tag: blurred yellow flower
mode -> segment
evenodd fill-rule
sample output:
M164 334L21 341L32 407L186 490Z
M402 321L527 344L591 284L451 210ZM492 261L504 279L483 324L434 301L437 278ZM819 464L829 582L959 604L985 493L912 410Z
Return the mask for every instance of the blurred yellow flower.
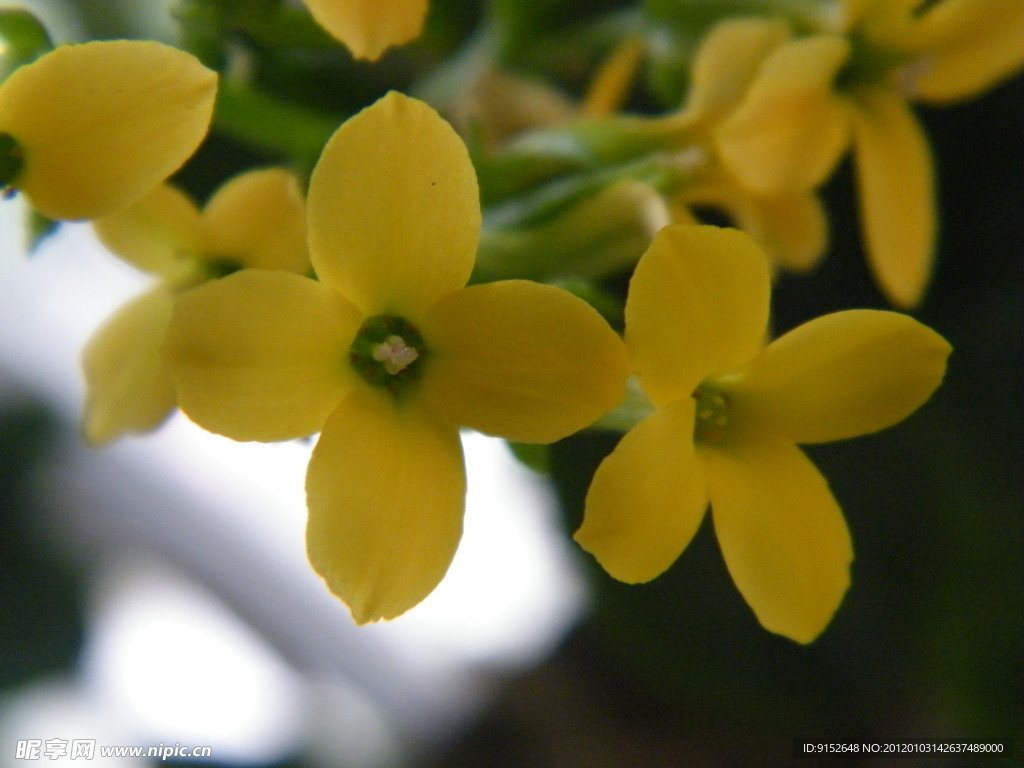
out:
M824 209L811 186L788 189L764 189L750 184L724 160L718 146L718 134L742 102L766 56L790 37L789 24L779 19L741 17L722 21L709 31L696 51L692 68L690 89L682 111L665 119L674 124L691 146L689 167L685 169L685 179L672 198L673 222L678 223L696 223L691 211L694 206L711 206L725 212L734 224L750 234L767 253L773 263L789 270L805 271L815 266L827 249L828 225Z
M83 428L90 443L104 444L129 432L144 432L154 429L174 410L176 399L173 384L159 353L173 306L181 292L242 268L277 269L303 274L310 270L305 234L305 205L297 179L282 169L264 169L241 174L220 187L201 213L188 197L170 185L161 184L133 206L93 221L94 229L107 247L130 264L158 277L155 287L118 310L94 335L82 354L87 393Z
M950 346L943 338L908 316L890 312L852 309L810 321L764 347L769 312L770 282L766 257L745 232L702 226L673 225L661 231L639 263L631 283L626 308L626 343L638 382L653 405L653 412L628 432L597 470L587 497L584 522L574 537L613 577L630 583L648 581L666 570L689 544L710 502L717 539L734 582L765 628L803 643L814 640L830 621L848 586L852 548L846 524L826 481L796 444L832 441L873 432L900 421L926 401L943 377Z
M928 144L908 102L915 100L940 103L972 96L1016 71L1024 62L1024 4L1017 0L943 0L923 8L921 0L846 0L835 5L836 13L825 21L823 33L792 40L786 35L757 52L761 58L755 77L741 103L716 134L719 152L745 185L764 194L807 192L824 181L852 141L855 155L861 212L870 265L883 291L897 306L912 307L919 303L930 276L936 230L932 160ZM761 25L778 25L777 21L761 20Z
M178 300L164 352L177 384L181 408L203 427L239 440L283 440L321 432L306 475L308 558L332 591L348 604L357 623L393 618L422 601L444 576L461 536L465 483L459 426L523 442L551 442L587 426L622 400L628 365L622 341L590 306L560 288L517 280L465 287L474 263L481 222L478 186L466 148L452 128L424 103L392 92L342 125L326 146L309 183L308 220L310 251L319 282L295 275L246 270L193 290Z
M188 53L152 41L103 41L60 47L17 69L0 86L0 190L23 192L34 209L55 220L91 219L130 205L178 169L190 157L205 136L212 116L218 77Z
M376 61L386 49L412 41L420 36L428 9L428 0L304 0L314 19L333 36L345 44L356 58Z

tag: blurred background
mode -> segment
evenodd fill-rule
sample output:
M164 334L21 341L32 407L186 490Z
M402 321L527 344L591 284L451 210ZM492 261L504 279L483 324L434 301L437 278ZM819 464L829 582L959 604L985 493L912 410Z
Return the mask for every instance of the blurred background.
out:
M209 745L212 757L165 764L447 768L878 765L880 760L795 758L793 741L1015 741L1012 759L902 759L899 766L1021 765L1024 740L1024 312L1024 79L1018 77L967 103L919 111L936 155L941 230L937 270L918 317L954 344L947 381L927 405L905 422L878 435L809 449L846 513L855 547L852 588L826 633L806 648L763 631L731 583L708 523L672 569L646 586L615 583L571 543L591 474L618 437L590 431L553 445L542 458L543 472L525 467L502 442L466 434L470 488L466 536L447 580L425 603L390 624L358 628L307 566L302 541L306 444L242 445L208 435L177 414L158 434L92 450L80 438L80 347L102 320L147 282L98 246L87 225L67 225L29 254L24 250L20 200L0 205L0 767L31 764L15 756L18 740L88 738L107 745ZM242 40L260 64L263 91L298 105L310 131L333 125L389 88L414 90L415 74L454 60L485 14L477 3L433 0L426 37L372 65L355 62L337 45L282 52L251 34ZM632 3L547 0L516 16L509 1L489 9L519 23L502 53L574 97L581 92L607 18L636 22ZM865 270L850 169L846 163L824 188L832 229L830 254L810 276L782 276L772 299L779 333L823 313L855 307L888 308ZM203 13L223 3L50 2L30 3L57 41L122 36L176 40L172 16ZM233 172L280 159L228 114L177 180L201 200ZM664 75L635 96L636 109L654 109ZM159 761L95 756L93 765L148 765ZM602 286L621 294L628 272Z

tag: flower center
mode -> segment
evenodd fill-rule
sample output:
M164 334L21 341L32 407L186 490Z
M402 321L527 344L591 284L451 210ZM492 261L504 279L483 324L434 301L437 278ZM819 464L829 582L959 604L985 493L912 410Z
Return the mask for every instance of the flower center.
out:
M877 46L859 35L854 34L850 38L853 44L850 56L836 76L836 88L842 92L860 85L872 85L888 82L896 70L905 65L912 59L906 54Z
M225 277L242 269L243 265L238 261L234 259L221 257L208 257L201 259L201 268L206 275L211 279L215 279Z
M403 318L389 315L379 315L366 320L357 333L349 352L349 361L362 378L372 385L382 387L397 395L418 381L422 368L422 361L427 352L423 338L414 326Z
M699 442L720 444L726 442L729 436L730 418L728 402L725 397L715 388L707 384L701 384L693 395L696 403L694 439Z
M24 153L21 147L13 137L6 133L0 133L0 191L5 196L11 195L14 189L13 184L21 173L24 166Z
M382 343L375 345L372 349L372 357L382 364L388 374L397 375L419 358L419 353L414 347L408 346L406 342L400 335L390 335Z

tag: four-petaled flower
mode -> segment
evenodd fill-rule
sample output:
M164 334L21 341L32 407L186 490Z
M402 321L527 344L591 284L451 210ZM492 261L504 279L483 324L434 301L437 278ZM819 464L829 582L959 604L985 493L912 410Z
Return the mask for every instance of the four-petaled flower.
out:
M900 421L925 402L943 378L950 345L941 337L905 314L872 310L850 310L819 317L763 346L769 316L770 280L766 257L744 232L677 224L663 229L639 262L630 285L626 309L626 343L638 381L655 409L630 431L598 468L587 496L584 522L574 537L613 576L625 582L645 582L665 571L689 544L710 502L715 530L729 573L764 627L803 643L815 639L833 616L848 586L852 547L843 516L825 480L796 444L826 442L874 432Z
M930 276L936 227L932 160L927 140L908 102L946 103L976 94L1016 71L1024 62L1024 4L1018 0L943 0L921 9L922 0L841 0L819 34L789 40L787 34L760 53L757 74L742 103L715 134L720 154L746 185L765 194L807 191L823 182L852 141L855 156L860 206L870 266L881 288L896 305L909 308L919 303ZM764 18L759 22L769 27L780 22Z
M246 270L190 291L178 300L168 331L164 354L177 384L180 407L201 426L239 440L276 441L321 432L309 465L306 483L308 509L307 548L313 567L348 605L358 623L397 616L423 600L445 575L461 535L466 480L458 431L461 426L523 442L551 442L587 426L623 399L628 365L622 341L589 305L561 289L522 280L465 286L473 266L482 219L476 177L465 146L448 124L423 102L392 92L342 125L327 144L311 178L308 202L309 251L319 281L282 272Z
M190 157L205 136L212 116L218 76L185 51L151 41L101 41L60 47L17 69L0 87L0 190L23 192L31 206L48 218L64 220L91 219L130 205L168 177Z
M303 274L310 270L305 234L305 204L297 179L281 168L246 172L225 183L213 196L201 212L185 194L167 184L160 185L133 206L93 221L93 225L106 247L132 265L159 278L154 288L120 308L94 335L83 352L83 368L87 387L84 423L85 436L94 444L106 443L128 432L144 432L154 429L174 410L176 399L173 384L159 353L175 300L184 291L243 268L278 269Z

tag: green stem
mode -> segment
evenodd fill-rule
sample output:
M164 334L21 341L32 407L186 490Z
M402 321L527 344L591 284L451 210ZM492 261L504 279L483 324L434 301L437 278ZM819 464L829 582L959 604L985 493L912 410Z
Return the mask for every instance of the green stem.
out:
M247 85L224 79L220 85L214 123L216 130L266 152L283 155L308 172L315 164L325 144L346 116L330 116L307 109L257 91Z

